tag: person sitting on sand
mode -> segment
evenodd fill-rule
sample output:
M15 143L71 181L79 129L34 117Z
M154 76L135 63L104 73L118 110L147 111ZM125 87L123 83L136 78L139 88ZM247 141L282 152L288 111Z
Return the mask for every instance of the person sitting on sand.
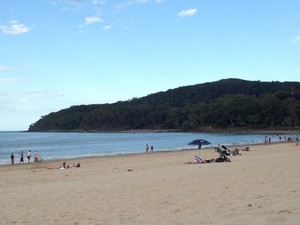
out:
M80 167L80 163L75 163L72 165L66 165L66 162L63 162L63 165L58 169L65 169L72 168L76 168Z
M67 169L71 167L65 163L67 162L63 162L62 166L61 166L57 169Z
M231 153L232 156L241 155L240 153L240 149L239 148L235 148Z
M77 168L81 167L81 164L79 163L74 163L71 165L67 165L66 162L63 162L62 166L61 166L54 168L49 167L46 169L66 169L73 168Z
M250 151L250 148L248 147L244 148L241 148L241 151Z
M80 163L75 163L74 162L73 167L76 168L80 167Z

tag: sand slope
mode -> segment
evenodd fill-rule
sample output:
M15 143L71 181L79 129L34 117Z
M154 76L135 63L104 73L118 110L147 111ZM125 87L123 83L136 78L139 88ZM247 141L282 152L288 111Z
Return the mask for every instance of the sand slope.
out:
M252 151L243 153L239 156L231 157L232 163L193 164L189 165L183 163L192 159L197 150L175 152L92 158L75 160L81 163L82 167L63 170L55 169L46 169L58 167L62 161L37 164L6 166L0 166L0 224L91 224L116 225L121 224L135 225L146 224L150 225L159 224L177 225L182 224L215 224L230 225L234 224L243 225L260 224L280 225L285 224L296 225L300 224L300 146L296 147L294 142L284 144L251 146ZM218 157L214 150L205 150L200 153L203 158Z

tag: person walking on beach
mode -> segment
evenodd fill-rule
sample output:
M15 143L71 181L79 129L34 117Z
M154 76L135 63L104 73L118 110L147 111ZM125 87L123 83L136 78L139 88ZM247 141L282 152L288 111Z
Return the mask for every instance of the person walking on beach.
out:
M11 163L13 166L14 162L14 153L11 153L10 157L11 159Z
M22 150L20 153L20 163L24 163L24 154Z
M146 144L146 154L148 154L149 148L148 144Z
M28 164L30 162L31 154L31 150L29 150L27 154Z
M38 152L36 150L34 153L34 162L38 162L39 161Z
M267 144L268 144L268 138L269 137L265 136L265 139L264 143Z

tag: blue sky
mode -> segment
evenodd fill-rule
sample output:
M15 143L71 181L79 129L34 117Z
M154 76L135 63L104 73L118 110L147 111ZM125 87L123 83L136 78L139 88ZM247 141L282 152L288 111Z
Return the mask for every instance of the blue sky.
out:
M0 2L0 113L1 119L0 130L27 130L30 124L47 114L73 105L111 103L125 100L183 86L215 81L226 78L239 78L249 80L274 81L299 81L300 67L300 0L143 0L45 0L41 1L31 0L24 1L10 0Z

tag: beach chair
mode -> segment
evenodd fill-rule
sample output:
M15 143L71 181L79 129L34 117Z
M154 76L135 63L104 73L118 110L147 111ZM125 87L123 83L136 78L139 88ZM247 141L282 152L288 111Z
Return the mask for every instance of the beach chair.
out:
M227 153L223 150L217 147L215 149L218 154L220 155L219 158L216 159L215 162L231 162L230 157L229 159L226 155Z
M185 162L185 164L197 164L208 163L215 162L215 159L208 159L204 160L202 159L198 156L194 156L194 161Z
M202 160L199 156L195 156L194 158L195 162L199 162L198 163L202 162Z
M222 147L224 150L223 149L224 154L229 156L229 154L230 156L232 151L225 146L223 144Z

